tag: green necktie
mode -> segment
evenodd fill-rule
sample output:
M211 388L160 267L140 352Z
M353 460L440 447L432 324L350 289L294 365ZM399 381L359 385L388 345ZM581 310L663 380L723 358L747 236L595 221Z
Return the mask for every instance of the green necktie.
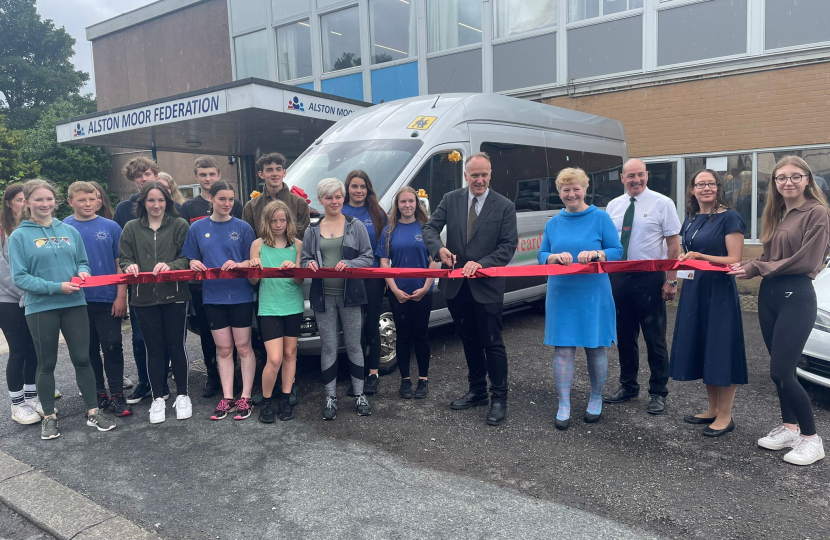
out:
M631 233L631 230L634 218L635 208L635 197L630 197L630 203L624 215L620 240L623 248L622 260L628 260L628 251Z

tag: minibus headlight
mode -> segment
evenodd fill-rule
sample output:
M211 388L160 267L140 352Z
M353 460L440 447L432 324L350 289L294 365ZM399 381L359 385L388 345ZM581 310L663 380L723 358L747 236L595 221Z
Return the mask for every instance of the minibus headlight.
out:
M830 312L818 308L817 312L817 316L813 328L821 331L830 333Z

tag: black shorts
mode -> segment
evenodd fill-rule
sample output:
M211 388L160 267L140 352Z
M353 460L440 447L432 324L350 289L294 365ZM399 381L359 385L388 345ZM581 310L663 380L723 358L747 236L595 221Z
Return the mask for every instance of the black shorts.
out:
M284 316L263 316L259 317L259 327L263 342L286 337L299 337L302 318L302 314L293 314Z
M252 326L254 310L254 302L234 304L204 304L203 307L211 330L220 330L228 327L239 328L246 328Z

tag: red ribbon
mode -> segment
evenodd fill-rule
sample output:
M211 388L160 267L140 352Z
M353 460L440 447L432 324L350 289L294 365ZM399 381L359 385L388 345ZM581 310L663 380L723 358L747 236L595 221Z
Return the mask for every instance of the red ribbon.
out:
M139 284L181 281L197 281L215 279L258 278L439 278L462 278L462 270L403 268L348 268L343 271L337 271L332 268L322 268L315 271L305 268L284 269L268 268L242 268L224 271L217 268L212 268L202 272L187 270L161 271L157 276L150 272L143 272L135 276L131 274L124 274L92 276L83 281L79 277L72 278L72 282L84 287L91 287L126 284ZM725 272L730 270L727 265L715 264L698 260L688 260L681 262L674 260L641 260L635 261L595 262L586 265L574 264L570 266L554 265L529 265L485 268L479 269L473 278L484 277L522 277L629 272L643 272L689 270L699 270Z

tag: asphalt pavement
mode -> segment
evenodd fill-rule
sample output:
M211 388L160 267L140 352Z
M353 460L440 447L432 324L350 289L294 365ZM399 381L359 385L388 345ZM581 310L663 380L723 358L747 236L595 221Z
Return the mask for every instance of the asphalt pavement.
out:
M147 401L135 407L136 416L120 420L115 432L99 433L87 428L64 345L56 377L65 397L57 401L63 435L55 441L40 441L38 429L0 420L0 450L117 514L167 539L301 538L830 538L830 461L802 469L782 462L783 453L757 449L755 441L780 422L777 397L768 375L768 361L754 313L744 313L750 384L738 390L734 415L738 429L721 439L702 438L699 426L684 425L682 417L706 409L705 388L699 383L669 383L668 414L657 418L646 414L647 397L621 405L606 405L598 425L581 422L589 390L584 354L579 352L572 396L572 426L566 433L554 429L556 398L550 364L553 349L541 345L545 316L526 311L505 316L505 339L510 360L510 397L507 423L497 429L484 424L486 408L451 412L448 402L466 391L466 368L461 347L450 326L431 330L432 356L430 395L424 400L402 400L397 397L398 376L383 377L371 418L357 417L345 395L347 380L338 385L340 411L335 422L320 419L324 399L314 358L307 358L298 378L301 399L295 420L268 425L251 420L211 422L208 418L216 403L199 397L205 374L194 368L190 379L195 418L179 423L170 407L165 424L149 425ZM830 434L830 389L807 386L815 407L819 434ZM615 390L619 371L616 350L610 349L607 391ZM187 340L194 364L200 364L197 338ZM128 375L133 375L129 334L125 333ZM648 370L643 346L640 380L647 387ZM8 397L2 395L0 409L8 411Z

